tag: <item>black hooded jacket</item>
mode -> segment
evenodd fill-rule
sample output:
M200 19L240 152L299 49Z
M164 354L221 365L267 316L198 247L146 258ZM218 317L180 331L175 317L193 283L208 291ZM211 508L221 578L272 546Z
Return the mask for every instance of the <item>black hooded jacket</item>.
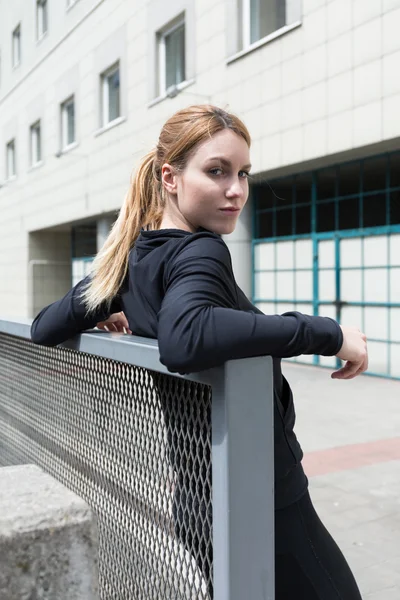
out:
M125 311L131 331L136 335L158 339L161 361L171 372L190 373L218 366L228 360L265 355L273 356L275 429L275 508L281 508L296 501L307 489L307 481L301 465L302 452L294 433L295 415L291 390L281 371L281 358L304 354L337 355L344 340L339 325L330 318L307 316L294 311L283 315L265 315L250 302L235 282L229 250L220 236L204 230L192 233L177 229L166 229L155 231L142 231L130 254L127 277L111 307L111 312ZM54 346L106 319L111 313L103 304L89 318L80 296L87 278L75 286L65 297L42 310L34 320L31 331L32 341L38 344Z

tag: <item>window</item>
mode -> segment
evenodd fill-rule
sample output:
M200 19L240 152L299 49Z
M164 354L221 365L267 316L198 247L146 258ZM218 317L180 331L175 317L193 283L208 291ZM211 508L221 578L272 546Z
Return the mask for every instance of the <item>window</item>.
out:
M363 229L394 226L400 224L400 151L355 161L316 170L310 173L305 173L270 181L266 184L254 184L253 192L256 208L256 219L255 238L265 238L304 235L355 229Z
M48 27L48 14L47 12L48 8L47 4L47 0L37 0L36 12L37 24L37 39L40 40L44 36L47 31Z
M6 150L6 167L7 179L11 179L11 178L16 176L16 168L15 145L15 139L14 139L7 143Z
M242 47L245 48L270 35L286 26L293 24L301 19L301 0L241 0L242 26L241 36L242 42Z
M102 125L104 126L121 116L120 115L120 75L119 64L117 64L101 75L102 91Z
M30 129L31 153L31 166L34 166L41 162L42 157L41 146L41 130L40 121L38 121L32 125Z
M159 95L164 94L169 88L177 86L184 81L186 77L185 68L185 26L184 21L180 20L174 27L158 34L159 54Z
M20 23L14 30L12 34L12 67L16 67L20 64L21 60L21 28Z
M61 145L64 150L66 148L75 142L75 108L74 97L72 97L67 100L61 105Z

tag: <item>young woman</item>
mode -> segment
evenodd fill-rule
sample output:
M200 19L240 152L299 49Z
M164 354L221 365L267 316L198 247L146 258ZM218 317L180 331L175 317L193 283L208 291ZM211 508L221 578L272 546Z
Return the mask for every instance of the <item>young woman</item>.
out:
M342 554L314 511L307 489L307 479L301 466L302 452L293 430L295 417L291 390L281 371L281 358L304 354L337 355L346 364L331 376L340 379L351 379L367 369L366 337L357 329L341 327L332 319L291 312L281 315L266 315L254 307L235 283L229 251L220 235L232 233L248 197L250 161L250 136L244 124L236 117L216 107L203 105L181 110L166 122L161 132L157 147L146 156L139 167L118 218L104 246L95 258L92 274L72 289L64 298L41 311L32 325L32 340L38 344L55 345L84 330L96 326L116 330L126 327L135 334L158 339L161 361L172 372L188 373L217 366L228 360L265 355L273 356L275 428L276 595L276 600L360 600L360 594L352 574ZM189 550L197 550L198 540L187 538L185 524L175 512L177 531ZM205 556L200 567L207 572Z

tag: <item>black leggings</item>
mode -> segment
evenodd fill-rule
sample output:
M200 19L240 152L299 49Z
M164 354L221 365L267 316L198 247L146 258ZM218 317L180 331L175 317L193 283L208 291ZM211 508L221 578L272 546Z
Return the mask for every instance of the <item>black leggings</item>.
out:
M312 504L308 491L299 501L283 509L275 511L275 557L276 589L275 600L361 600L361 596L354 578L345 558L333 539L320 520Z
M361 600L361 596L352 573L342 553L333 539L320 520L313 506L308 491L299 501L275 512L275 600ZM212 577L212 546L205 546L204 540L208 537L204 530L204 511L196 510L196 514L203 517L191 521L188 516L190 509L184 517L184 512L178 509L175 513L175 526L178 536L195 558L208 584L209 599L213 600ZM187 497L183 502L180 496L180 506L187 506Z

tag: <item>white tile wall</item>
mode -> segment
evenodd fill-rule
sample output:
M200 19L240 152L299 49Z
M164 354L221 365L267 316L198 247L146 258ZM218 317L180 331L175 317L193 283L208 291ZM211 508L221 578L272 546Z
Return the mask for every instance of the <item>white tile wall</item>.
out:
M262 72L260 77L261 83L261 99L262 103L267 103L280 97L282 92L282 70L280 65L271 68Z
M327 32L329 38L333 38L351 29L352 25L352 3L347 0L337 0L328 4L326 10Z
M382 6L380 1L353 0L353 26L357 27L357 26L374 18L379 16L382 11Z
M304 49L306 50L323 44L327 39L327 19L325 6L309 14L303 23L304 35Z
M304 73L303 80L304 86L308 86L325 79L327 76L327 45L323 44L305 52L303 56L303 67Z
M320 120L311 122L304 125L304 140L303 159L307 160L327 154L327 122L324 118Z
M400 136L400 112L399 108L400 104L400 94L397 94L383 99L383 136L385 139Z
M382 0L382 12L385 13L396 8L400 8L400 0Z
M303 119L303 96L301 92L296 92L288 96L283 97L282 102L282 129L285 130L295 127L302 123Z
M261 111L259 114L259 129L262 136L269 136L278 132L282 129L282 104L280 100L278 100L264 105L261 109Z
M282 133L282 160L284 164L294 164L303 160L303 127L298 127L296 128L290 129Z
M382 93L383 97L385 97L396 93L400 93L400 76L393 75L400 72L400 50L392 53L383 57L382 62L383 69L382 86Z
M343 111L350 108L353 104L353 75L352 71L347 71L328 79L328 113L332 114Z
M400 38L399 34L400 28L400 7L397 9L383 14L383 26L382 30L383 40L382 48L384 55L394 51L400 49Z
M308 15L311 12L319 8L323 8L326 2L326 0L303 0L303 8L302 6L304 16Z
M303 81L302 60L302 56L300 55L286 61L282 65L282 93L286 95L298 90L302 87Z
M327 87L325 82L321 82L308 87L303 90L303 98L302 102L303 106L303 118L305 123L320 119L326 117L327 111Z
M329 40L327 44L328 62L328 76L331 77L337 74L350 69L352 67L353 55L352 57L353 36L352 32L347 32L334 39Z
M263 138L261 142L261 153L263 165L266 170L275 168L279 167L282 163L282 136L280 133L267 137Z
M382 53L382 23L381 19L375 19L362 25L354 30L353 48L354 50L354 64L357 65L374 60L380 57Z
M381 58L370 63L367 63L359 66L354 69L354 104L359 106L379 99L382 95L382 63Z
M376 142L382 138L382 103L379 101L362 106L359 106L353 110L353 142L355 146L360 146Z
M329 116L328 121L328 145L327 150L329 154L333 154L337 152L343 151L352 147L352 143L353 137L352 133L353 115L352 109L340 113Z

